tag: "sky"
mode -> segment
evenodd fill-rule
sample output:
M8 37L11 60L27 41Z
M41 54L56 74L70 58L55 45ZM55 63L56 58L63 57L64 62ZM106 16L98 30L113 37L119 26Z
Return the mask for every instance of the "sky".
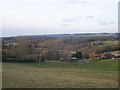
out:
M53 34L64 34L83 33L94 33L108 32L113 33L118 32L118 1L120 0L0 0L0 6L1 10L0 15L1 15L0 22L0 29L2 29L2 36L8 36L27 35L34 35Z

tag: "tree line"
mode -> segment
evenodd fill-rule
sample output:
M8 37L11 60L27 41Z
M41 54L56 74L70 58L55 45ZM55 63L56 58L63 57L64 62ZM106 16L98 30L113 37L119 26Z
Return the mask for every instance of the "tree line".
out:
M93 36L91 39L90 37L87 39L80 38L76 37L78 38L50 38L37 40L33 40L29 38L23 37L25 38L19 38L16 40L12 42L11 41L3 40L3 46L2 44L3 54L3 59L4 61L6 57L8 59L25 60L32 60L39 61L39 59L43 61L41 62L44 62L44 60L61 60L59 59L63 58L67 61L70 61L70 58L74 57L81 58L79 57L88 59L93 60L95 59L95 54L99 54L104 52L111 51L119 50L120 48L120 46L118 46L118 43L112 43L112 41L117 41L115 40L110 40L108 39L111 43L112 44L107 44L103 42L106 40L101 40L101 41L97 38L93 40ZM93 42L95 42L100 42L97 44ZM76 52L76 54L74 53L71 52ZM83 39L83 41L81 40ZM89 43L88 41L89 39ZM78 52L79 51L81 52Z

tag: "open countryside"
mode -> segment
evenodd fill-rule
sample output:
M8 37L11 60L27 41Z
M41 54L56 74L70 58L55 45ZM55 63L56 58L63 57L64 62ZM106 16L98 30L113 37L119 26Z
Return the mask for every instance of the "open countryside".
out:
M17 37L3 38L3 60L2 58L3 66L3 78L2 83L3 83L2 87L5 88L118 88L118 62L120 58L119 53L120 48L118 45L118 39L117 34L105 34L107 35L101 34L99 37L98 34L87 35L87 34L83 35L79 34L81 35L69 35L58 35L36 36L27 36Z
M120 38L120 5L120 0L1 0L2 14L1 12L2 17L0 25L2 31L0 34L0 39L2 44L0 51L2 59L2 63L0 63L0 66L2 66L2 75L1 79L2 83L2 89L14 89L18 88L23 89L36 88L41 89L45 88L76 89L83 89L83 88L87 89L91 88L96 89L98 88L103 89L119 89L119 70L120 66L118 65L120 60L120 44L119 46Z

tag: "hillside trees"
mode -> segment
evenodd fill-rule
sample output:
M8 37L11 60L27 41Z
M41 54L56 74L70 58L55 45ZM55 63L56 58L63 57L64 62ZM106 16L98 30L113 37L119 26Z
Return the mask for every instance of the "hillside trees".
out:
M75 55L78 59L82 59L82 52L81 51L77 51Z
M85 47L86 48L81 48L81 50L83 58L88 59L91 61L91 60L95 60L95 50L91 48Z
M10 45L3 49L4 53L6 53L6 55L13 56L14 58L12 59L20 60L31 59L32 56L34 52L31 46L29 46L33 43L28 42L30 41L25 38L20 38L17 42L13 43L10 43Z
M77 37L72 38L74 37L55 38L48 38L50 37L43 39L42 38L36 39L29 39L25 37L21 37L16 39L12 41L7 40L7 41L6 41L2 43L6 45L2 47L5 54L10 56L14 56L15 59L20 59L22 60L27 59L38 60L39 53L41 57L43 55L46 60L60 60L58 59L63 58L67 60L65 61L69 61L72 56L72 52L76 52L77 56L74 57L80 58L82 57L88 59L94 60L95 58L95 54L100 54L105 52L110 51L120 50L120 47L117 42L113 40L109 41L100 41L102 38L100 40L96 37L88 37L82 36L81 38ZM102 44L99 44L91 45L92 42L96 42L97 43L102 42ZM81 52L78 52L79 49ZM5 43L7 42L7 44ZM81 54L82 53L82 56Z
M30 48L31 43L25 38L23 38L18 41L19 45L18 45L17 49L19 49L19 53L20 57L21 60L25 59L30 58L30 56L32 53L33 52L31 46Z
M70 61L70 59L72 56L71 51L74 51L74 47L71 45L65 45L64 48L62 56L65 60Z
M47 55L48 56L46 56L48 60L59 60L61 56L61 52L60 52L63 48L64 44L63 46L62 39L51 39L47 41L46 40L45 44L49 50L48 49Z

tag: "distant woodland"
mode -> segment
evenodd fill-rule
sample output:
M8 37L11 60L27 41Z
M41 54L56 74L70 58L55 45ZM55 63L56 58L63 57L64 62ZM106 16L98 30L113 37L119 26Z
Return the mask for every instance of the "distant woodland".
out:
M92 61L99 57L99 59L101 54L108 52L106 53L111 53L115 51L119 51L120 50L119 39L119 33L93 33L89 34L62 34L44 35L37 35L25 36L7 37L3 37L2 40L2 47L3 61L18 60L27 60L44 62L44 60L58 60L70 62L72 59L76 59L76 58L80 60L87 59L90 61Z

